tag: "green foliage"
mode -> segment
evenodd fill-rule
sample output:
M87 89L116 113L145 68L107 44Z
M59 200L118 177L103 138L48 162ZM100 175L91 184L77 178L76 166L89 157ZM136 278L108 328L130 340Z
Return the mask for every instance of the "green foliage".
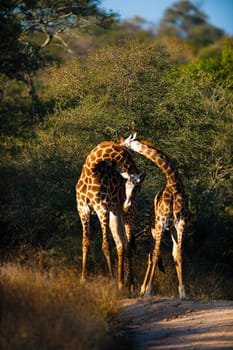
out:
M12 144L10 140L6 140L4 145L5 149L5 155L2 159L1 174L2 179L1 196L2 212L3 216L2 220L2 224L6 229L5 233L1 242L2 246L7 243L16 244L23 240L37 245L40 244L49 247L64 238L69 234L76 233L76 228L77 218L75 208L75 196L74 187L77 177L77 166L79 162L79 151L76 152L76 160L75 164L69 154L69 145L67 144L65 153L62 144L58 145L56 141L48 136L44 137L42 131L37 140L26 145L19 141Z
M223 85L227 88L232 88L233 82L233 75L232 71L233 59L233 38L226 38L224 44L223 48L219 52L219 53L213 57L209 57L209 56L201 58L201 57L196 59L187 67L183 68L191 73L192 73L194 78L196 79L204 73L209 77L209 79L215 80L215 83Z
M120 128L127 131L133 123L137 129L149 125L155 118L157 106L164 98L169 89L169 74L173 68L169 61L167 53L159 46L155 43L150 42L126 41L120 45L101 50L90 56L84 67L74 61L68 66L54 71L54 80L55 84L54 88L57 98L57 107L70 109L72 115L76 114L76 126L78 122L81 129L85 125L95 125L94 133L110 134L112 136L111 130L116 131ZM84 114L85 121L82 119Z

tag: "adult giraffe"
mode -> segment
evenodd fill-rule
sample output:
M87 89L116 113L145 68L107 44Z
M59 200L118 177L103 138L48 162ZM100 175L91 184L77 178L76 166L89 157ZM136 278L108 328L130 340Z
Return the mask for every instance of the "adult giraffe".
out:
M187 217L186 198L183 186L178 170L170 158L152 144L144 140L140 140L136 139L136 132L125 139L120 135L120 143L121 145L142 155L149 159L155 164L156 164L166 177L166 183L163 189L155 195L154 202L154 222L151 228L152 235L155 242L152 257L149 253L148 264L144 280L141 289L140 294L144 295L148 295L151 293L152 283L156 266L158 263L160 252L161 241L164 231L168 229L170 231L173 243L173 248L172 253L176 269L178 281L178 286L179 296L181 299L185 298L185 288L183 283L182 268L182 246L184 231L186 225Z
M107 264L109 275L113 276L110 254L108 235L108 228L109 226L116 246L118 258L118 286L120 290L123 286L124 282L124 258L126 254L128 258L129 284L133 280L131 275L132 271L131 252L130 246L131 242L131 220L135 220L133 211L136 192L144 178L144 175L139 174L136 166L128 150L116 143L112 142L102 142L93 149L87 157L82 169L81 175L76 185L77 208L81 221L83 230L82 251L82 266L81 281L86 280L86 269L87 257L90 244L89 232L90 214L95 211L101 224L102 236L102 248ZM124 178L115 167L108 165L107 161L113 162L124 169Z

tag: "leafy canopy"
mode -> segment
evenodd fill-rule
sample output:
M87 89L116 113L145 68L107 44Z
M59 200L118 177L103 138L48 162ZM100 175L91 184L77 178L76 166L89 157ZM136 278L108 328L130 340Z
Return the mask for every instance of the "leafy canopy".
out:
M43 54L41 50L47 46L55 39L59 41L67 49L68 45L62 37L62 33L69 28L78 28L83 29L87 27L89 23L106 27L112 23L113 14L108 14L99 8L100 1L96 0L65 1L61 0L57 1L45 0L30 0L26 1L18 0L13 0L9 1L1 1L0 8L0 24L1 34L0 55L1 59L0 72L13 77L22 72L34 72L41 66ZM32 40L36 33L41 35L36 40Z

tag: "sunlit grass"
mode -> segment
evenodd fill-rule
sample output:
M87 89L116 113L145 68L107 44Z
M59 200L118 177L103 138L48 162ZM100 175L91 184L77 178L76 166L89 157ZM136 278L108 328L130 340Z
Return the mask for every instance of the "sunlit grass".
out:
M11 263L0 266L0 297L1 301L0 346L4 350L21 349L76 349L102 349L111 347L112 341L119 330L119 325L117 319L117 293L114 285L102 278L96 279L81 286L76 272L69 269L60 270L55 272L45 272Z

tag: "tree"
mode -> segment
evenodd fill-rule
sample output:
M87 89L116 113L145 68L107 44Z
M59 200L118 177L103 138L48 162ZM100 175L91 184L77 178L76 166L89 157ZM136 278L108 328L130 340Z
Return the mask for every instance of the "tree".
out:
M24 81L28 87L29 96L31 96L33 105L37 103L37 98L35 88L33 81L33 75L45 62L45 58L43 49L49 45L53 40L58 40L66 50L68 46L61 34L69 27L83 29L87 27L89 23L106 27L111 23L114 16L103 11L98 6L100 1L96 0L63 1L65 0L54 1L50 0L15 0L7 1L3 0L0 5L0 28L1 32L0 57L0 73L3 73L9 77Z
M0 71L11 77L22 70L29 66L32 72L39 66L35 66L35 62L38 61L38 55L41 54L41 50L50 44L52 40L56 39L60 41L65 48L69 48L67 44L60 34L70 27L86 28L89 20L94 21L96 25L107 26L111 21L113 16L102 11L97 6L98 0L72 1L48 1L44 0L24 1L10 0L12 1L2 1L0 5L0 19L1 39L0 44L1 62ZM36 33L41 33L40 40L32 41L32 36ZM32 53L37 56L37 61ZM25 63L26 56L28 58Z
M29 32L32 33L36 31L41 33L44 35L43 40L40 44L40 48L46 47L54 39L59 40L65 48L67 46L60 34L65 31L69 27L78 28L82 29L87 27L90 20L92 25L94 24L106 27L112 22L112 15L106 13L98 8L99 0L70 1L72 0L67 1L61 0L56 2L49 0L35 0L33 1L20 1L17 7L18 17L20 21Z
M0 5L0 31L1 35L0 46L0 73L3 73L11 77L16 73L15 71L19 61L14 59L18 57L20 50L20 43L19 39L22 33L22 29L20 23L17 18L13 13L16 5L16 1L2 1Z
M162 19L157 33L161 36L176 36L189 43L193 46L196 50L207 45L211 44L224 35L223 31L208 23L206 14L201 11L198 7L188 0L180 0L167 9Z

